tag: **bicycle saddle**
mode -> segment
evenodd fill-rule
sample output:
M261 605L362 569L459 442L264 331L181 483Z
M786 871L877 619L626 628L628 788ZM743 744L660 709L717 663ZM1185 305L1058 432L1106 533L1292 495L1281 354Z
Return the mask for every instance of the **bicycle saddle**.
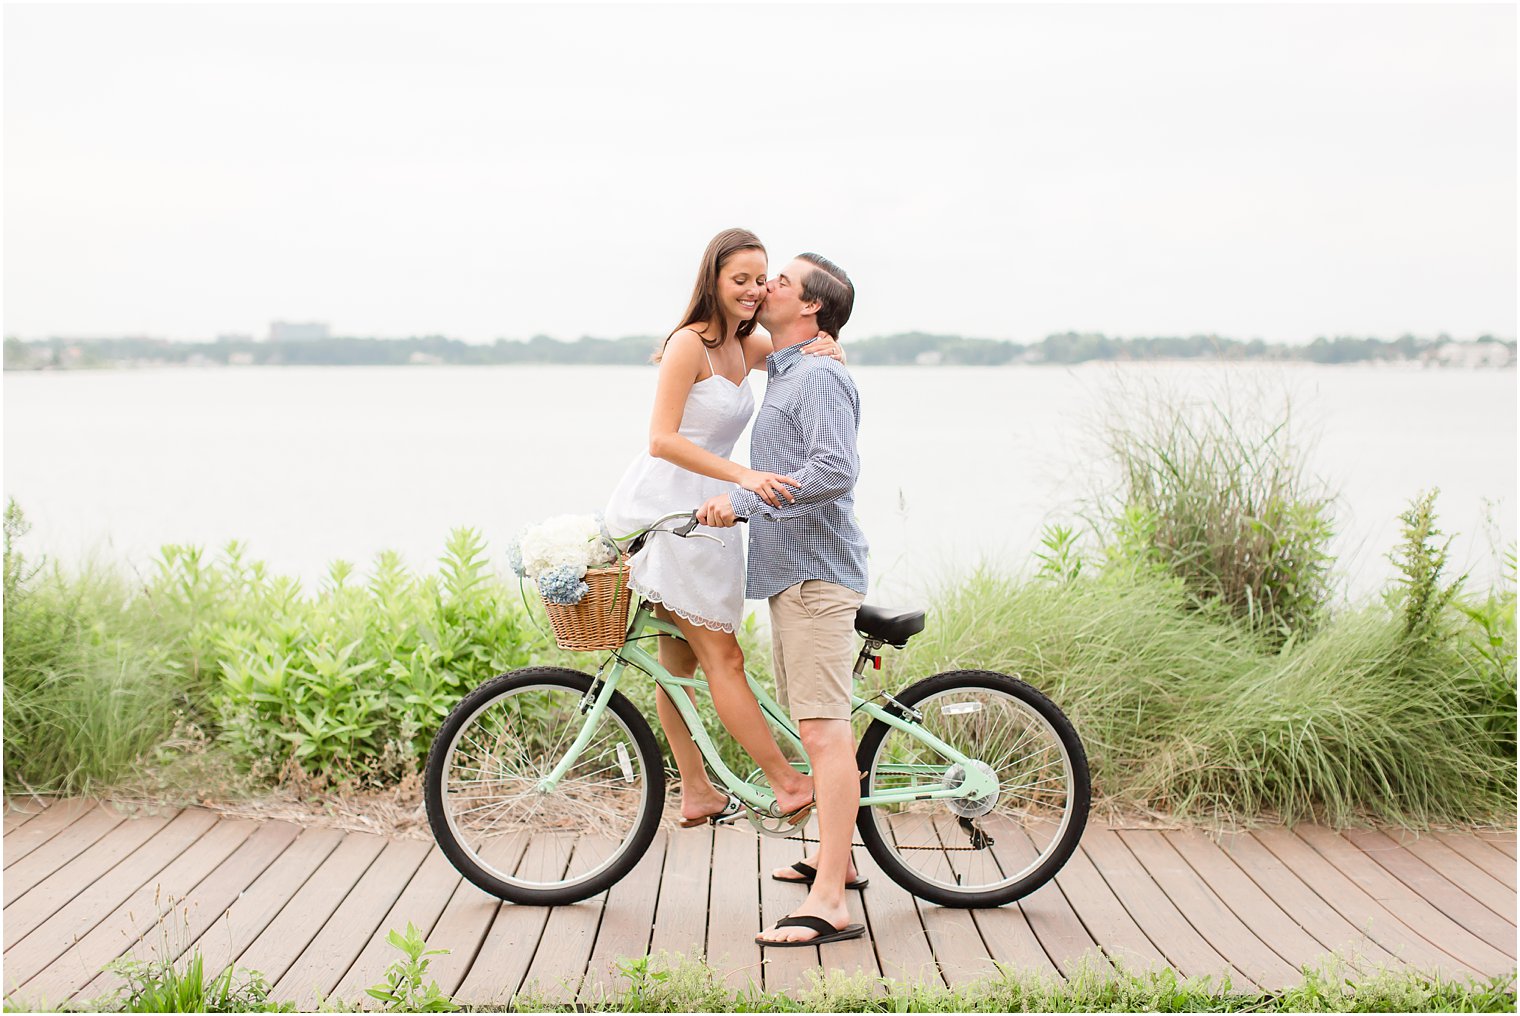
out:
M878 639L900 649L911 636L924 630L925 624L925 611L919 610L886 608L863 604L858 610L855 622L857 632L869 638Z

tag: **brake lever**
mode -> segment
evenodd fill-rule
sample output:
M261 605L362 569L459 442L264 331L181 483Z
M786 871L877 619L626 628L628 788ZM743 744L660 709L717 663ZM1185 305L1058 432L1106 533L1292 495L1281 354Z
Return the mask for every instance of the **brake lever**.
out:
M721 546L726 547L724 541L717 537L707 533L690 533L687 538L702 538L711 540L717 543Z

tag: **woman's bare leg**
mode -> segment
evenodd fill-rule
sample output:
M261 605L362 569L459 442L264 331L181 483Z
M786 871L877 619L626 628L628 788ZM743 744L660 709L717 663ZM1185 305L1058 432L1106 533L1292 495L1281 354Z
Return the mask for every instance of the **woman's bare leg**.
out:
M657 688L657 704L659 719L675 759L680 778L682 819L695 819L718 812L726 803L727 795L714 787L707 773L704 760L676 706L662 688ZM677 639L661 636L659 640L658 654L661 665L674 676L690 678L695 674L697 659L688 644ZM655 614L662 619L674 623L679 621L662 606L655 605ZM695 695L691 689L685 689L688 696L695 704Z
M673 620L682 632L707 678L717 712L725 727L765 773L782 812L794 811L812 801L812 780L791 765L778 747L745 677L742 651L734 634L708 629L674 615Z

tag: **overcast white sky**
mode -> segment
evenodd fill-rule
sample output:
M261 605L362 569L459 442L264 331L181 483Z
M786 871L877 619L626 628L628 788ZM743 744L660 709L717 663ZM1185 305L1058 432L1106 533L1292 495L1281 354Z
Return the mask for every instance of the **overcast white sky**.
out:
M717 229L739 224L759 232L776 267L803 248L827 254L853 274L860 294L847 338L913 329L1030 341L1067 328L1130 336L1206 332L1300 342L1319 334L1516 334L1516 13L1513 6L1337 7L312 6L6 7L4 14L4 333L24 337L141 334L200 340L226 331L265 335L271 319L328 321L340 335L443 334L474 341L545 333L564 338L666 332L684 306L702 247Z

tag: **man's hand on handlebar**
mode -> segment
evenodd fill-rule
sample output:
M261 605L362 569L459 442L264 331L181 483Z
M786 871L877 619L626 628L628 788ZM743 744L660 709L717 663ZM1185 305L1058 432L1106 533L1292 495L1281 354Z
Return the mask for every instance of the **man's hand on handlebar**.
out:
M697 519L704 525L715 527L731 527L736 525L738 521L728 494L721 494L710 499L697 510Z

